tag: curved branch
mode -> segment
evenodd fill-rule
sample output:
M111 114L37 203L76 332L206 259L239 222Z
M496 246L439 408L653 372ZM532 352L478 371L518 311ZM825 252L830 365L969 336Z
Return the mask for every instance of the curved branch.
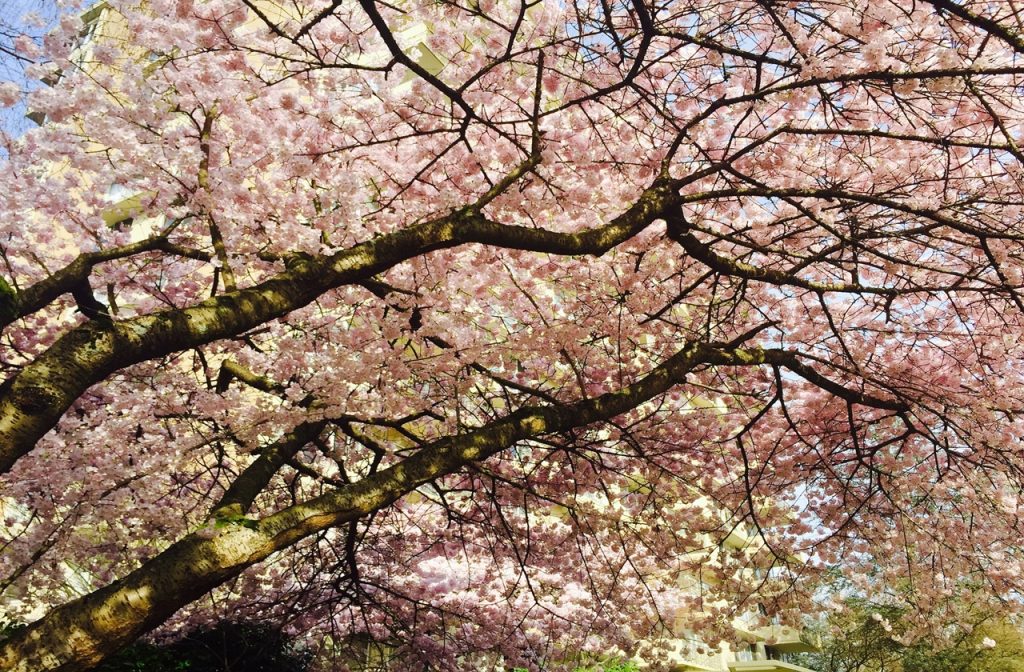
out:
M499 224L485 218L476 205L356 245L331 256L291 258L290 268L252 287L221 294L191 307L152 313L113 323L92 322L76 327L0 387L0 473L6 473L58 420L81 393L114 371L141 362L239 334L305 306L324 293L345 284L363 282L401 262L432 251L472 243L564 255L599 255L633 236L659 218L674 194L661 178L625 212L604 225L578 233L565 234L519 226Z
M971 25L999 38L1012 48L1016 53L1024 53L1024 39L1003 26L996 21L974 13L961 5L949 0L924 0L941 12L945 12L958 18Z
M122 259L149 252L161 251L180 256L208 262L211 256L201 251L177 245L168 241L166 233L125 245L98 251L79 254L71 263L42 280L17 293L14 298L15 308L13 312L0 315L0 331L16 320L32 314L44 308L60 296L73 292L86 283L93 268L100 263Z
M251 499L249 495L222 500L220 511L237 516L221 519L221 525L192 533L124 578L56 610L4 642L0 650L0 664L12 672L48 670L74 672L88 668L158 624L185 605L271 555L321 531L348 524L388 506L420 486L488 458L520 442L559 433L616 418L684 382L691 370L704 365L751 366L770 364L786 366L838 396L889 409L897 404L845 389L799 363L794 352L691 342L637 381L613 392L563 405L528 406L474 430L429 442L413 455L352 484L282 510L259 520L235 520ZM316 428L311 426L287 436L279 445L284 455L299 441L304 443ZM256 469L251 484L266 483ZM248 479L248 469L239 480Z

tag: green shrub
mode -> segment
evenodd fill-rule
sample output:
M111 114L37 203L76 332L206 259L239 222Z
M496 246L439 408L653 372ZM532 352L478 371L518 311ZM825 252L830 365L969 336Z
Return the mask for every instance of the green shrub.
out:
M225 622L208 629L196 630L177 641L164 645L157 645L141 642L129 646L97 667L94 672L303 672L308 668L311 656L278 630L262 624Z

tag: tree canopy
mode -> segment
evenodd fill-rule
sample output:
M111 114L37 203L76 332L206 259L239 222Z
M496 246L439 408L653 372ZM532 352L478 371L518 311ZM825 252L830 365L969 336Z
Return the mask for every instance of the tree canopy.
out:
M914 637L915 626L900 606L867 604L854 600L846 611L834 613L828 626L834 633L827 634L820 650L804 655L810 668L820 672L1019 672L1024 669L1024 642L1020 628L1016 623L986 614L960 613L955 622L949 622L930 637Z
M275 619L342 650L347 642L380 642L412 669L459 668L474 657L535 670L575 666L574 654L630 655L636 641L691 630L714 642L743 611L792 622L815 605L819 581L840 574L865 598L899 593L900 606L940 623L953 604L1014 611L1020 606L1024 298L1023 10L1014 2L582 0L329 0L111 0L83 15L69 12L46 38L11 41L35 86L0 83L0 104L26 104L42 126L2 140L7 154L0 178L0 505L0 593L8 620L39 619L0 642L0 668L15 670L83 670L149 631L224 617Z

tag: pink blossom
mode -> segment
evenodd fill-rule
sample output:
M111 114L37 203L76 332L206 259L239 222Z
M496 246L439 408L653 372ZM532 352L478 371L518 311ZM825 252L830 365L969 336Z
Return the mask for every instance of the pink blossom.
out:
M0 107L10 107L18 103L21 99L22 95L20 86L12 82L4 82L0 84Z

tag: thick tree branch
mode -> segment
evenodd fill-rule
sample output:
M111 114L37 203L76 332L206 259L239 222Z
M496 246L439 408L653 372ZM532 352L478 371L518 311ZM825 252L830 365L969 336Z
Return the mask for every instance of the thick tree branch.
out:
M15 320L25 317L42 309L62 295L70 293L87 281L92 269L99 264L150 252L163 251L173 255L209 262L210 255L204 252L185 247L169 242L166 238L168 231L163 234L125 245L94 252L82 253L69 264L46 278L16 293L14 298L15 310L9 314L0 315L0 331Z
M1015 52L1024 53L1024 38L1004 27L996 21L974 13L965 7L951 0L924 0L937 9L956 17L969 24L981 29L987 33L996 36L1010 46Z
M302 423L277 441L263 449L258 457L239 475L217 503L212 507L210 518L215 519L227 516L243 514L249 510L256 498L266 487L278 470L306 445L314 441L328 423L324 421Z
M617 391L565 405L529 406L464 434L446 437L426 444L413 455L358 482L260 519L234 523L228 516L218 528L190 534L123 579L59 608L5 642L0 650L0 663L13 672L52 670L70 672L86 669L169 617L173 612L272 554L318 532L357 520L389 505L424 484L485 459L517 443L605 421L632 410L681 383L697 367L707 365L735 366L784 365L841 396L856 395L860 402L892 407L888 402L845 390L801 366L792 352L689 342L677 353L637 381ZM247 469L217 506L214 515L238 515L244 512L287 456L312 439L322 427L308 422L270 448Z
M363 282L398 263L435 250L471 243L565 255L599 255L628 239L658 219L667 204L676 198L664 180L658 180L625 212L604 225L578 233L567 234L491 222L474 206L367 241L331 256L309 258L295 257L287 270L255 286L222 294L188 308L149 314L111 324L88 323L72 330L0 388L0 474L8 471L18 458L30 451L38 439L51 429L79 394L114 371L130 365L233 336L305 306L326 291L345 284Z

